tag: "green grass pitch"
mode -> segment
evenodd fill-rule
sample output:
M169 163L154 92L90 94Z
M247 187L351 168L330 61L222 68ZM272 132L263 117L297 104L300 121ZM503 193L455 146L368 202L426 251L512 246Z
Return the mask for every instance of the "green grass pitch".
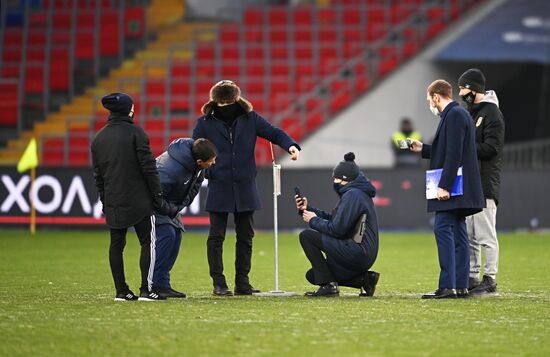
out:
M186 292L188 299L163 302L113 302L114 292L108 264L108 235L106 231L72 232L39 231L34 238L24 231L0 231L0 355L152 355L197 356L206 355L291 356L408 356L451 355L462 356L517 355L550 356L550 234L500 234L501 258L498 280L500 296L490 298L432 301L420 300L420 294L437 288L438 268L435 241L431 233L398 233L382 232L379 257L373 269L382 273L375 298L358 298L355 290L343 288L340 298L308 299L300 294L313 288L303 278L308 265L295 234L285 233L280 236L280 283L283 290L299 292L300 296L283 298L259 297L212 297L206 258L206 233L185 233L180 255L172 273L173 286ZM251 283L264 291L273 289L273 241L270 233L258 233L255 239ZM139 290L138 243L134 233L129 233L125 256L127 280L133 290ZM234 235L228 234L225 246L226 274L230 283L233 279Z

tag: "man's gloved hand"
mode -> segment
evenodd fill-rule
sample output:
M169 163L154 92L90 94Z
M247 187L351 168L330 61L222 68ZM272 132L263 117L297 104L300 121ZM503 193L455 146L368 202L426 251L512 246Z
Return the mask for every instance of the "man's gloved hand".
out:
M175 218L179 212L184 207L169 202L165 200L164 199L162 203L160 206L157 210L158 214L167 216L170 218Z

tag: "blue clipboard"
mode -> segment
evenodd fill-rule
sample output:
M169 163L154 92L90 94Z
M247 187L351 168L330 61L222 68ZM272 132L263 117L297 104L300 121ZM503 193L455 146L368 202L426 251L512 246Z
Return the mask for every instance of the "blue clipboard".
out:
M437 193L443 169L436 169L432 170L426 170L426 199L437 199ZM450 193L451 196L456 196L463 195L463 183L462 166L458 169L456 178Z

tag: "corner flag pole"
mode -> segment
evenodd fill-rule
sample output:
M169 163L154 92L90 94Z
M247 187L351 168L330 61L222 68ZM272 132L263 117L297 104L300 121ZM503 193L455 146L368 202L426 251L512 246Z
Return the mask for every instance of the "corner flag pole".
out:
M31 192L30 197L31 210L30 221L30 229L31 235L35 235L36 231L36 211L35 204L33 196L34 190L34 185L36 177L36 168L32 166L31 170L31 174L30 191Z
M273 146L270 141L270 148L272 160L273 174L273 207L274 211L273 215L274 221L274 252L275 274L275 288L273 291L253 294L259 296L293 296L297 294L293 292L286 292L279 290L279 273L278 250L278 198L281 194L281 164L276 164L273 150Z
M279 279L278 272L279 274L278 257L278 198L281 194L281 181L280 179L281 165L276 164L275 161L272 143L270 141L270 147L272 159L273 173L273 185L274 189L273 193L274 211L274 243L275 277L275 288L274 292L279 292Z
M31 170L30 195L31 210L30 219L30 229L31 235L34 235L36 231L36 216L35 203L33 197L35 195L34 188L34 184L36 177L36 168L39 164L37 143L35 138L33 137L29 142L20 159L17 165L17 170L19 173L23 173L30 169Z

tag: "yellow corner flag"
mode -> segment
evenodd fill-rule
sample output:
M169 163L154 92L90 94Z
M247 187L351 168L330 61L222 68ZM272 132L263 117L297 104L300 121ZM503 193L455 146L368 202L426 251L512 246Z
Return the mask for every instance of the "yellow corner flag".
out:
M32 138L29 143L17 165L17 169L19 173L23 173L29 169L36 168L38 165L38 159L37 144L35 138Z

